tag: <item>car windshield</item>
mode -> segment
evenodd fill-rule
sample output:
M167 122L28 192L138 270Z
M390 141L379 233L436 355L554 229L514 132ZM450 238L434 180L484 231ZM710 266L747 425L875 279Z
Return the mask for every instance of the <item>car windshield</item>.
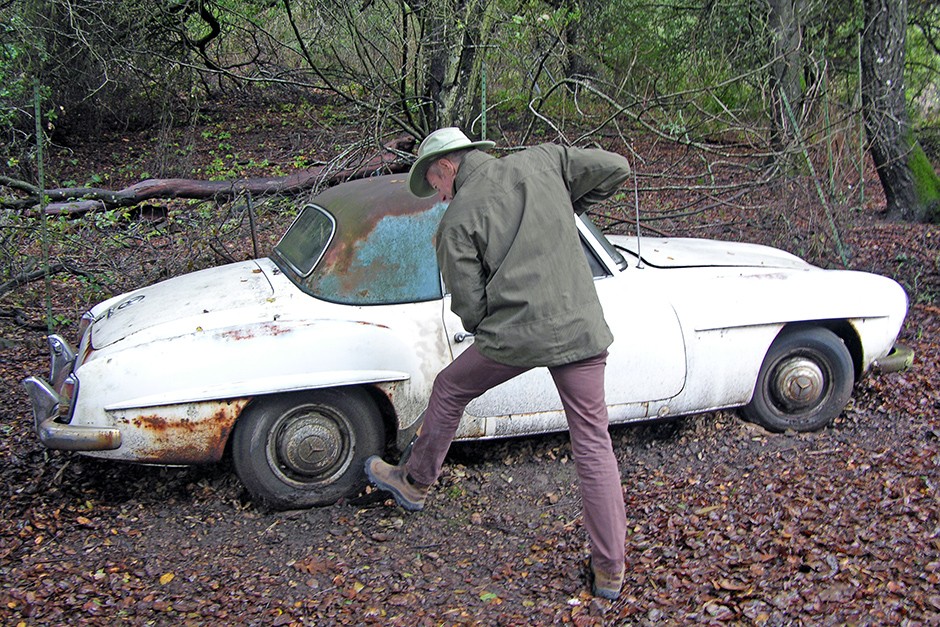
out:
M276 247L272 258L291 280L306 292L318 298L335 302L358 305L394 304L432 300L443 297L433 239L445 205L432 199L419 199L408 193L405 176L383 176L348 183L326 190L306 206Z

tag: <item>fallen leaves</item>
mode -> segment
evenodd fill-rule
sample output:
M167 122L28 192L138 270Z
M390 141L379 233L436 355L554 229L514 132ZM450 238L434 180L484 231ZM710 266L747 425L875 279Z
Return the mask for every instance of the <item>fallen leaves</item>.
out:
M570 447L566 436L551 436L455 446L423 514L404 514L392 504L350 505L279 514L250 505L227 465L187 469L133 467L40 449L18 381L49 366L42 334L6 328L12 343L0 362L0 374L9 400L0 411L0 623L7 624L267 624L275 625L572 624L775 624L940 623L940 538L937 497L940 480L940 315L930 293L938 294L936 227L882 223L853 215L860 225L847 233L855 268L898 276L913 299L903 339L915 348L915 367L906 373L865 378L856 385L853 403L830 430L808 435L771 435L724 411L651 427L611 429L623 476L629 526L626 581L621 599L611 603L591 598L584 559L588 553ZM732 229L754 226L742 239L777 237L749 215L728 218ZM56 296L72 300L82 286L61 285ZM145 263L163 271L166 247ZM807 219L800 206L788 214L788 223Z

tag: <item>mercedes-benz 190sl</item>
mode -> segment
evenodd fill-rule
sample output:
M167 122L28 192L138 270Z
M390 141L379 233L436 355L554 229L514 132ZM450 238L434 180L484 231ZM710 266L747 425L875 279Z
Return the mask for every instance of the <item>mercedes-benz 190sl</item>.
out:
M238 476L255 498L279 509L331 503L359 492L365 484L363 461L371 455L404 450L417 429L435 375L474 340L453 313L436 263L433 239L444 205L410 195L402 175L349 182L327 190L303 208L269 257L198 271L111 298L86 312L76 344L50 335L51 376L26 379L39 440L47 447L117 460L170 465L215 462L230 452ZM874 367L895 371L910 361L910 352L893 350L907 309L907 296L895 280L866 273L818 268L784 251L758 245L690 239L605 236L586 218L574 216L614 340L608 362L606 386L611 423L645 421L732 407L772 431L822 429L841 413L856 380ZM546 369L535 369L486 393L468 406L457 437L464 440L524 435L566 429L564 412Z

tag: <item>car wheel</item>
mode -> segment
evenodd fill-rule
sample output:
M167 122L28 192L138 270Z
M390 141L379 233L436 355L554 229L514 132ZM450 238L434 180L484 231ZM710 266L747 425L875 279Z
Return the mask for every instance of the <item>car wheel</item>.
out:
M237 475L255 499L278 509L302 508L333 503L342 498L356 495L365 485L364 462L371 455L381 453L385 442L384 427L375 405L363 390L351 389L330 389L265 398L250 406L237 422L233 439L233 461Z
M761 366L751 402L743 408L744 417L774 432L792 431L812 431L824 428L841 412L850 398L854 382L854 368L850 353L842 340L831 331L821 328L812 328L782 333L772 344Z

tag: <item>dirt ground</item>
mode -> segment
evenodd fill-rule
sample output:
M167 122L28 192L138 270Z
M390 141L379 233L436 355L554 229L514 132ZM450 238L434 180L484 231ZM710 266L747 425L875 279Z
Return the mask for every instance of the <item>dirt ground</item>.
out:
M331 624L432 625L873 624L940 625L940 396L938 392L940 261L940 228L883 222L877 195L866 208L840 220L842 238L853 254L848 267L895 276L908 289L912 307L901 337L916 353L915 366L907 372L869 376L858 383L849 406L830 428L814 434L771 434L724 411L654 425L611 428L620 463L628 516L627 573L622 597L614 603L595 599L587 591L586 542L570 448L565 434L454 446L424 512L411 515L372 495L324 508L274 513L251 504L227 461L209 467L165 468L103 462L41 448L35 437L21 378L48 371L44 331L22 325L41 322L43 311L38 285L5 295L0 305L24 315L0 317L0 372L5 402L0 409L0 616L4 625L218 624L313 625ZM328 159L337 147L356 139L356 129L320 120L286 125L276 116L219 111L180 139L154 134L125 134L59 147L52 173L59 181L97 176L105 188L135 182L144 170L157 177L202 168L203 174L270 172ZM776 243L826 266L834 262L830 246L812 247L822 227L811 224L776 230L752 212L725 208L719 218L696 216L670 232ZM133 250L126 242L107 254L128 256L117 269L137 264L136 274L114 279L111 289L222 261L212 246L181 247L169 238L165 245ZM87 304L81 282L62 280L55 306L73 317ZM261 239L274 242L290 218L272 215ZM779 188L780 202L793 209L789 190ZM195 148L168 150L174 140Z

